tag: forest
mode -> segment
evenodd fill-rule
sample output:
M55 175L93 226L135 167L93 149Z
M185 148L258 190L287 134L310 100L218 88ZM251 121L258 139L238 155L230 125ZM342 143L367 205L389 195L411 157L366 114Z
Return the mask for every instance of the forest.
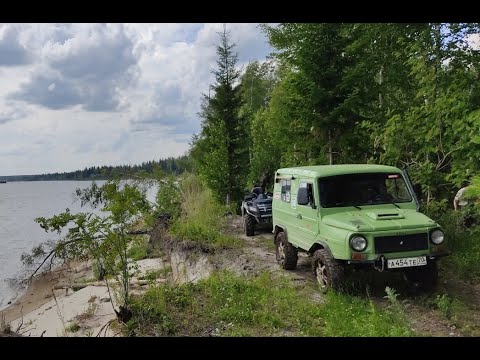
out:
M459 187L478 173L480 157L480 79L479 24L422 23L416 24L306 24L287 23L276 26L261 25L274 51L266 61L252 61L244 69L238 70L238 54L227 30L222 33L217 48L217 63L213 96L203 95L201 131L193 137L190 154L194 169L222 202L227 198L239 201L245 188L259 182L271 187L275 169L289 166L356 163L373 163L407 167L414 182L422 184L424 202L442 201L449 204Z
M54 173L34 175L26 175L0 176L0 181L48 181L71 180L104 180L118 178L126 178L142 176L149 176L171 174L178 175L190 168L187 156L181 156L176 158L172 157L144 162L139 165L99 166L86 167L82 170L78 170L71 172Z

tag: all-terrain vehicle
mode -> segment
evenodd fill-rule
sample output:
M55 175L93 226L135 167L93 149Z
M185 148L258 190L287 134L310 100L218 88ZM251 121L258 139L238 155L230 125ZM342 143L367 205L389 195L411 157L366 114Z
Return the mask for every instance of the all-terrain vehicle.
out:
M343 288L345 271L356 268L375 269L379 271L401 271L406 279L427 290L432 288L438 279L437 258L449 254L444 247L444 233L438 223L419 212L419 204L415 193L422 189L412 185L407 172L394 167L378 165L355 164L351 165L336 165L310 166L280 169L276 171L273 200L273 222L277 260L283 269L295 269L299 250L312 256L313 272L322 290Z
M253 236L255 232L255 226L260 225L271 228L272 220L272 193L265 193L262 187L254 187L250 193L246 195L242 203L241 210L243 221L245 234L248 236Z

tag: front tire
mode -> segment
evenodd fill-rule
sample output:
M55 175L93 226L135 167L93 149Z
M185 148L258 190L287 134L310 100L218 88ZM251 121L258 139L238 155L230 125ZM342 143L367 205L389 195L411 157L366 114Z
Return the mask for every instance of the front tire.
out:
M288 241L284 232L279 232L275 238L276 250L276 259L279 264L283 269L287 270L291 270L295 269L297 264L298 258L298 252L296 248L290 243Z
M434 289L438 282L438 269L436 261L431 261L424 266L418 267L414 267L404 271L404 276L407 281L411 283L415 286L420 288L426 291L430 291Z
M313 254L312 269L320 288L320 291L324 293L330 288L336 290L340 290L344 279L344 270L343 266L334 259L326 249L319 249Z
M247 213L245 213L244 216L244 227L246 236L252 236L254 235L255 227L255 220L252 216Z

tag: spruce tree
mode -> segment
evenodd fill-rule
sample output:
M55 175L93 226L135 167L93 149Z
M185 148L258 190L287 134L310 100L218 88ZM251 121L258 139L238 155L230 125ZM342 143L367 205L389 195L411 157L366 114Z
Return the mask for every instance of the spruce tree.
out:
M216 82L211 88L213 92L203 96L203 101L201 113L202 121L202 126L200 134L194 137L191 154L196 162L199 174L213 191L217 199L222 202L227 200L236 201L241 199L243 185L246 179L248 162L248 144L246 140L246 133L247 129L244 118L240 116L239 111L242 104L238 79L240 74L236 67L238 60L238 55L234 50L236 44L229 42L229 34L224 27L223 32L219 33L220 41L217 47L217 67L213 72Z

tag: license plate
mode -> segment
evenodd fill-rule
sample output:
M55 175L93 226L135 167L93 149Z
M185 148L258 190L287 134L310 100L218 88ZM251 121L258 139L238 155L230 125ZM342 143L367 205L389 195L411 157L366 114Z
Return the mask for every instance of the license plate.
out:
M389 259L387 263L387 267L390 268L402 268L407 267L422 266L427 265L427 261L426 256L422 256L420 257L405 258L393 259Z

